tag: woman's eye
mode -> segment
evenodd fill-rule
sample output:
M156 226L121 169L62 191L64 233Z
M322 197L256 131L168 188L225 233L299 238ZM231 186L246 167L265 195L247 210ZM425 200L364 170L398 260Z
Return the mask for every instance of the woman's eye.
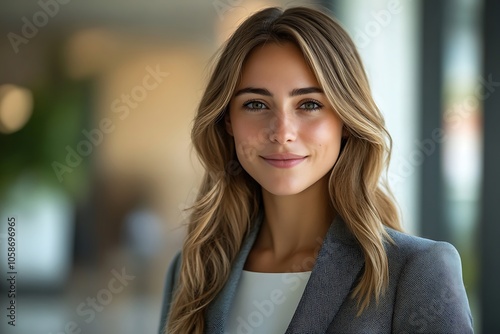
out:
M261 109L265 109L266 107L267 106L263 103L258 101L251 101L244 104L244 106L245 108L255 110Z
M323 106L318 103L313 101L306 101L308 102L304 102L300 107L300 109L311 110L317 110L321 108Z

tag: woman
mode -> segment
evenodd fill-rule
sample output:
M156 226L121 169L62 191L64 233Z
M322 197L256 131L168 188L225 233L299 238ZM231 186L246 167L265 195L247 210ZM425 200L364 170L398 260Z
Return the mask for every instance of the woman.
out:
M192 209L187 237L181 253L176 256L167 275L160 332L173 333L472 333L472 321L461 274L460 257L452 245L402 234L395 205L381 177L390 157L390 137L385 128L383 119L372 98L360 58L348 34L331 18L313 9L298 7L285 10L269 8L255 14L245 21L223 47L195 118L192 136L194 146L206 171L199 195Z

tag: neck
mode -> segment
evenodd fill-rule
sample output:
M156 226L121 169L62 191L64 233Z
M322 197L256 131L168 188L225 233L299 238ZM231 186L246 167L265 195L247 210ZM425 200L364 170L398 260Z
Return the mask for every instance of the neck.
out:
M268 250L275 254L276 258L285 258L297 253L312 252L318 250L327 231L334 217L334 211L330 203L330 197L328 191L328 174L312 186L298 194L287 196L277 196L270 193L263 189L263 198L265 211L265 215L262 228L257 241L257 246Z

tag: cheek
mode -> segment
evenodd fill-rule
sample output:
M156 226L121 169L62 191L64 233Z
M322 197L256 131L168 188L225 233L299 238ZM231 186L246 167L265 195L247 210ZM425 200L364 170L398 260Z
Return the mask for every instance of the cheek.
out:
M318 150L330 152L334 152L339 150L341 142L342 130L342 126L337 122L322 122L318 124L308 128L303 134L309 139L308 141L316 146Z
M257 151L262 144L264 139L260 130L260 127L250 122L239 122L233 123L233 132L237 154L240 159L250 160L257 155Z

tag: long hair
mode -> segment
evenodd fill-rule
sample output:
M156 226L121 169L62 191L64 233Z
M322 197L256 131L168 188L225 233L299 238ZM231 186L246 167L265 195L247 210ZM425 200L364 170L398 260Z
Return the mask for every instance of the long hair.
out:
M262 201L260 186L238 165L233 139L226 131L224 119L231 98L238 83L244 62L254 48L265 43L280 43L291 42L299 47L334 109L343 122L347 136L338 159L329 177L329 191L333 208L343 219L363 251L365 259L364 271L351 296L357 299L359 315L374 298L377 303L388 284L388 262L383 243L391 241L383 226L401 230L398 213L383 174L389 161L392 142L384 124L384 120L372 98L367 78L361 60L351 39L342 27L331 17L314 9L303 7L295 7L290 9L268 8L256 13L243 22L221 49L214 68L196 114L192 131L192 142L206 172L197 199L193 205L187 235L182 252L182 261L179 278L165 329L167 333L203 333L205 324L204 317L207 307L214 299L227 281L232 263L255 219Z

